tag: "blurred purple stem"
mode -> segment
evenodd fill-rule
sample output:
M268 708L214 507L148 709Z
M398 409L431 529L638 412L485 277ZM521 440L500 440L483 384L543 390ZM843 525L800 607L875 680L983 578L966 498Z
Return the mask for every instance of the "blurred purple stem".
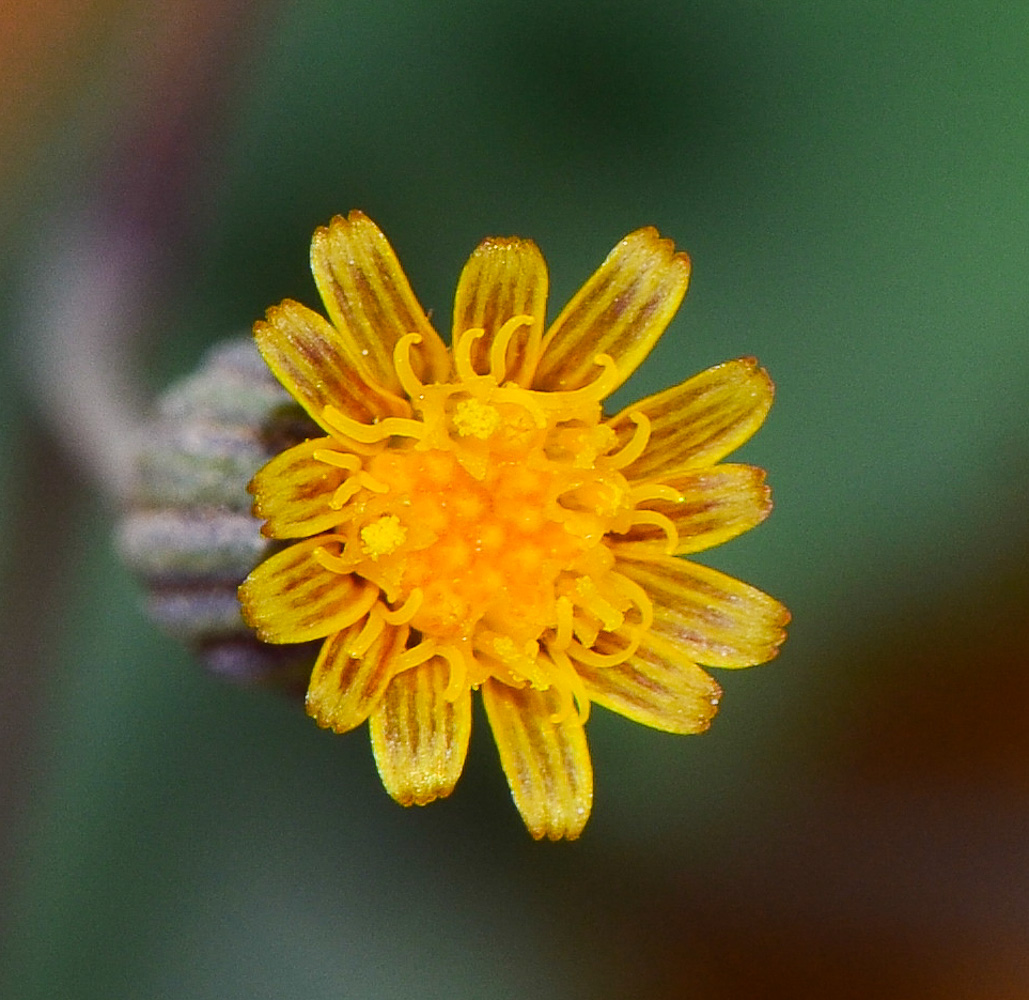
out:
M137 370L147 307L186 242L196 213L198 167L210 168L207 152L221 122L233 72L264 5L222 0L214 4L150 5L140 48L132 53L122 75L139 88L138 97L125 116L98 173L68 195L73 211L58 212L44 229L40 258L30 278L25 316L31 383L47 419L74 457L110 496L122 498L130 479L135 437L143 417L145 400Z

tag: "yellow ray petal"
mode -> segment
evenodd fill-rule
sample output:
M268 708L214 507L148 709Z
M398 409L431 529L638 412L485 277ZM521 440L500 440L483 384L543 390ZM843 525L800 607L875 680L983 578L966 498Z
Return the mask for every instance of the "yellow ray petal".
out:
M658 557L644 561L623 557L619 551L617 569L642 586L653 600L654 608L653 632L682 647L687 656L701 664L720 667L744 667L764 662L774 657L785 636L784 627L789 620L789 613L780 603L757 589L710 568L675 557Z
M358 622L326 640L313 669L306 698L306 711L320 726L341 733L351 730L364 722L382 698L393 675L393 661L403 651L409 628L387 625L362 656L353 656L351 649L364 628L364 622Z
M450 675L450 665L442 657L434 657L422 665L408 669L395 676L369 719L371 740L376 764L385 788L394 799L405 805L422 805L451 794L463 768L471 729L471 694L466 687L452 702L444 696Z
M664 475L660 481L680 493L680 501L656 499L643 502L638 509L654 511L668 518L676 529L679 541L674 554L694 553L724 543L762 522L771 511L771 493L765 482L765 471L754 466L735 464L720 464L711 467ZM659 525L640 523L624 535L611 535L612 541L619 543L664 543L666 535Z
M318 438L301 443L277 455L256 473L248 488L255 496L253 514L267 522L261 530L266 536L277 538L298 538L313 535L330 529L340 522L340 511L329 506L333 496L349 473L343 469L320 461L313 456L318 453L334 451L335 440L331 438Z
M719 685L687 656L682 647L651 633L644 638L634 655L626 662L615 666L598 668L579 663L576 668L592 700L635 721L665 731L683 734L698 733L707 729L717 709L721 691ZM603 636L596 650L606 652Z
M656 230L650 227L635 231L623 239L560 314L543 339L543 352L534 381L534 388L550 390L574 390L597 379L598 368L593 359L599 354L609 354L616 362L619 386L637 368L653 347L681 304L689 281L690 263L686 253L675 253L672 241L661 239Z
M389 415L406 416L410 411L406 402L375 384L354 345L336 331L323 317L299 303L287 300L267 310L266 320L255 323L254 334L257 345L266 362L281 383L301 404L314 420L327 430L331 430L323 418L323 411L329 403L363 423Z
M506 378L527 387L531 383L541 344L548 286L548 272L542 255L533 241L517 238L490 238L482 242L472 254L461 274L455 296L452 344L456 344L461 334L470 329L485 329L485 334L474 345L471 355L472 366L479 375L490 372L490 350L497 332L512 318L523 315L532 316L532 322L517 329L506 351Z
M607 423L617 432L620 446L630 442L636 426L630 415L644 413L651 421L650 438L644 453L622 471L631 481L663 476L666 471L680 471L714 464L750 438L763 422L773 400L773 385L767 374L753 358L742 358L715 366L674 387L627 407Z
M560 722L553 721L555 716L565 715L561 698L555 690L539 691L530 687L517 689L491 679L482 686L483 700L513 798L532 836L538 840L545 836L552 840L578 838L590 814L593 796L592 768L583 727L574 713Z
M377 587L349 574L337 574L326 569L312 556L314 551L326 543L320 536L294 543L260 563L250 574L238 590L244 618L262 641L273 643L296 643L328 636L362 619L374 604L379 592Z
M412 351L412 365L423 382L443 380L451 367L447 350L419 304L392 248L381 230L363 213L353 210L346 219L336 215L327 227L319 227L314 234L311 250L311 264L316 283L328 313L334 324L362 358L375 381L395 393L402 392L394 367L393 349L399 339L410 332L421 335L421 344Z

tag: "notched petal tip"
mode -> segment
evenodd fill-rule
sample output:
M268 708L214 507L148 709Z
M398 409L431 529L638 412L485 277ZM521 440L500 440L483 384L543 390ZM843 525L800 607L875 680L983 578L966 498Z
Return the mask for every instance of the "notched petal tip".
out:
M637 252L652 254L655 258L668 260L669 264L684 270L687 281L691 275L692 263L687 250L677 249L673 239L661 236L657 228L653 226L644 226L628 234L618 246L625 245Z
M385 238L378 226L362 211L358 209L352 209L345 215L337 213L324 225L317 226L312 236L311 262L313 268L315 264L315 250L316 244L320 251L329 239L349 236L355 230L366 227L369 232Z
M761 366L757 357L750 355L745 355L724 363L730 365L737 365L755 379L755 384L761 384L764 391L774 397L774 384L767 370Z

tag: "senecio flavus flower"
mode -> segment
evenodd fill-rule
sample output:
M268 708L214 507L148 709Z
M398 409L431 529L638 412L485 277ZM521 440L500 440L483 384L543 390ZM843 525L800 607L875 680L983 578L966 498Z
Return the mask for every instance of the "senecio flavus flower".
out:
M256 567L239 590L245 617L261 639L278 644L324 639L305 698L308 712L321 726L343 733L368 721L375 760L386 790L401 804L423 804L451 793L463 768L471 727L473 690L480 692L515 803L533 837L576 838L591 812L594 782L584 728L591 701L659 730L692 734L708 728L721 690L700 666L745 667L774 657L789 615L779 603L753 587L680 557L721 543L762 522L771 508L762 470L720 461L758 429L772 401L772 383L751 357L724 363L606 418L601 402L637 368L669 323L687 290L690 261L649 227L623 239L549 327L543 327L549 275L533 241L490 237L475 250L458 280L449 350L426 317L383 233L357 211L315 231L311 255L315 280L331 322L296 301L285 300L254 326L258 347L274 374L326 433L282 452L258 472L250 487L267 536L291 542Z

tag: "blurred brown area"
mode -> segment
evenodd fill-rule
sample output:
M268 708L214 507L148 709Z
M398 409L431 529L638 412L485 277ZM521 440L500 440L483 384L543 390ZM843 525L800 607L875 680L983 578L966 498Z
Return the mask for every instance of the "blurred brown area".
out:
M876 686L857 699L855 718L849 730L836 733L840 752L859 781L906 786L959 784L963 787L1002 787L1013 796L1029 797L1029 543L1015 539L1011 547L1012 563L1000 566L942 604L916 613L870 645L867 662L880 666L869 673Z
M860 679L838 704L825 706L825 733L814 734L823 756L822 775L796 803L787 801L753 840L744 835L730 846L716 871L672 875L662 883L642 874L604 897L608 911L594 919L613 969L632 973L613 995L632 987L650 998L701 996L711 1000L758 998L916 1000L1019 1000L1029 995L1029 563L1025 539L1013 539L1008 560L935 603L906 609L831 666L842 676Z

